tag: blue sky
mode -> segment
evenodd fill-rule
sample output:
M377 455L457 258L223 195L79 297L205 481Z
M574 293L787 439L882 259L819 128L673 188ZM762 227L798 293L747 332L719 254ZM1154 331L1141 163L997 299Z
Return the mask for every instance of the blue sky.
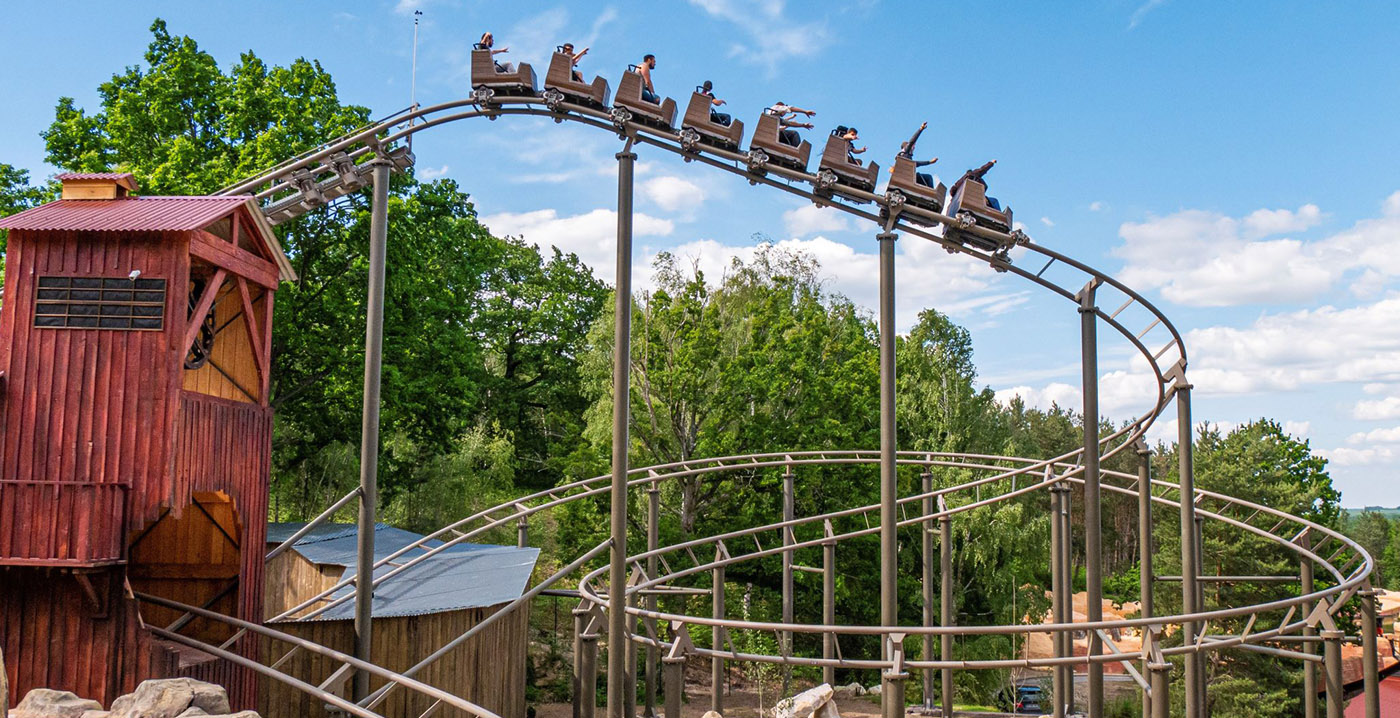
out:
M817 110L815 139L836 123L859 126L872 158L884 165L921 120L930 122L919 147L945 179L993 157L1001 161L988 180L1036 241L1116 273L1160 305L1187 338L1198 418L1229 426L1260 416L1276 418L1326 456L1347 505L1400 504L1394 467L1400 455L1400 68L1395 57L1400 7L1392 3L1213 3L1178 0L1094 0L1078 3L700 0L641 3L490 3L466 0L5 4L0 10L0 38L8 63L1 80L0 159L48 177L41 138L59 95L94 110L97 85L124 66L141 62L152 18L165 17L174 33L191 35L226 68L248 49L273 64L303 57L319 60L336 78L342 99L386 113L409 104L412 9L423 10L416 86L425 105L466 95L469 45L486 29L542 75L552 46L567 40L593 48L581 69L611 78L649 51L659 55L655 81L661 92L684 100L693 86L709 78L736 116L750 123L764 105L780 100ZM574 251L611 279L615 140L580 128L514 119L441 127L415 140L420 176L450 175L470 192L493 230ZM646 286L648 257L665 248L692 258L714 275L764 237L812 253L824 263L831 288L873 308L876 280L874 231L775 192L752 190L741 180L643 150L638 173L638 278ZM1004 397L1016 392L1032 403L1080 404L1074 307L1028 285L908 239L899 244L899 321L904 330L924 306L942 309L972 331L982 380ZM1119 419L1138 413L1150 384L1120 341L1105 340L1101 358L1104 412ZM1170 436L1174 424L1163 417L1153 435Z

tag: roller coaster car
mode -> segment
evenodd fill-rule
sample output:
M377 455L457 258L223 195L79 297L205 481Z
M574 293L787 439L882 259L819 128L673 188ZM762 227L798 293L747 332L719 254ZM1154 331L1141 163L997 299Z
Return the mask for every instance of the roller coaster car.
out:
M713 105L713 97L699 92L693 93L682 122L683 130L690 129L698 134L698 140L726 149L738 151L742 139L743 131L743 123L737 119L733 119L728 127L711 121L711 109Z
M879 164L872 162L867 166L854 162L850 156L850 142L839 135L839 130L833 130L826 143L820 161L819 179L830 188L834 185L844 185L868 192L873 192L878 178Z
M552 57L544 84L546 90L554 90L568 99L577 103L603 110L607 110L610 93L610 88L607 80L601 77L596 77L591 85L573 80L573 56L557 50Z
M613 103L632 112L635 118L644 124L670 132L674 130L674 121L676 113L676 102L670 98L663 98L661 103L653 103L643 99L644 80L634 65L630 65L621 80Z
M521 62L513 72L502 72L498 70L490 49L478 49L472 51L471 66L471 83L474 90L489 88L497 95L514 96L536 96L536 77L531 65Z
M946 214L959 219L968 219L981 227L1007 233L1012 232L1012 210L1008 207L1003 210L994 209L986 202L986 184L975 180L963 180L956 183L952 189L952 194ZM995 251L1002 248L996 241L958 230L950 226L945 233L951 232L954 239L988 251Z
M918 183L915 163L910 157L896 156L890 180L886 188L887 195L896 193L902 197L905 204L937 213L942 211L946 201L947 187L940 181L933 187Z
M811 146L808 141L802 139L799 146L788 145L780 140L781 125L779 115L766 109L760 117L750 144L751 168L764 162L754 162L753 158L760 155L767 158L766 162L772 162L805 173L810 156Z

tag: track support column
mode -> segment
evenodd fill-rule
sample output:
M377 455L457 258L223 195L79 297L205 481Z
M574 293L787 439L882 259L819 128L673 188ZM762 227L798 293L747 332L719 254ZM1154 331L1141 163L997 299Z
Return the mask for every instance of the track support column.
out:
M681 718L684 699L684 672L685 656L668 656L662 659L665 681L664 697L665 703L665 718Z
M1149 712L1145 714L1151 718L1170 718L1170 692L1169 685L1172 666L1166 662L1149 662L1148 667L1149 671L1151 692L1149 702Z
M826 520L824 524L826 539L822 544L823 554L823 565L822 569L823 579L822 610L824 625L831 626L835 624L835 560L836 542L830 521ZM823 659L830 660L835 659L836 638L834 633L828 631L823 633ZM824 665L822 671L824 683L835 685L835 666Z
M1152 562L1153 540L1151 473L1151 452L1145 441L1139 438L1134 447L1138 460L1139 561L1140 565L1140 617L1147 618L1153 616L1153 579ZM1143 691L1143 716L1150 716L1152 707L1149 692ZM1144 662L1144 671L1150 673L1153 663L1150 659Z
M1099 461L1097 342L1097 309L1095 302L1098 279L1093 279L1079 292L1081 326L1082 356L1084 504L1087 620L1092 623L1102 621L1102 550L1101 497ZM1088 668L1088 718L1103 718L1103 663L1090 661ZM1104 653L1101 635L1096 631L1089 631L1088 655L1095 656Z
M579 689L576 700L579 706L579 718L594 718L596 714L597 696L597 661L599 636L590 625L579 638L580 651L578 662L580 667L579 682ZM585 623L591 623L591 618L586 618Z
M611 545L608 605L609 639L607 689L609 718L627 718L624 695L628 676L635 672L635 666L629 671L627 664L629 633L627 629L626 568L627 546L627 484L630 400L630 347L633 179L634 165L637 155L631 152L631 141L618 155L618 212L615 283L615 333L614 340L611 505Z
M1343 718L1343 708L1345 702L1341 653L1341 644L1345 634L1341 630L1329 629L1320 632L1324 645L1324 665L1327 718Z
M1303 673L1303 705L1305 718L1317 718L1317 709L1318 701L1317 668L1314 662L1305 660L1302 667ZM1311 559L1304 557L1300 559L1300 590L1304 596L1315 592L1314 566ZM1311 540L1310 529L1305 528L1297 541L1303 549L1311 549ZM1312 655L1316 653L1314 642L1305 640L1302 645L1302 653ZM1310 616L1315 606L1314 601L1307 601L1302 604L1303 616ZM1308 639L1317 635L1316 629L1308 625L1303 630L1303 636Z
M794 623L794 588L793 573L794 553L792 549L786 548L782 554L781 601L782 622L789 624ZM795 475L791 464L786 464L782 477L783 505L782 509L784 522L792 522L795 517ZM781 635L782 645L780 649L784 656L791 656L793 645L793 636L791 631L783 631ZM783 667L783 696L790 695L792 671L791 666L785 663ZM794 543L791 526L784 526L782 533L782 546L789 547Z
M952 544L951 517L946 514L939 519L940 549L940 625L945 628L954 625L953 585L952 574ZM941 670L942 716L952 716L954 702L954 681L952 668L945 668ZM951 661L953 657L953 634L944 632L940 637L940 661ZM946 512L946 507L940 497L939 509Z
M1178 364L1175 388L1178 411L1178 439L1181 557L1182 569L1182 601L1184 614L1193 614L1201 611L1197 575L1199 546L1196 542L1193 461L1193 429L1190 397L1191 385L1185 381L1184 366ZM1205 718L1205 687L1204 666L1199 654L1192 653L1184 655L1185 673L1185 700L1186 718ZM1191 620L1182 623L1183 645L1189 645L1195 642L1197 634L1197 624Z
M1067 573L1063 564L1067 554L1062 548L1066 539L1064 535L1065 521L1064 495L1070 490L1060 482L1050 488L1051 520L1052 620L1055 624L1067 623L1064 608L1064 599L1066 595L1065 577ZM1052 670L1052 711L1054 718L1065 718L1068 704L1067 693L1073 690L1071 671L1065 665L1055 665ZM1068 634L1062 631L1051 636L1056 659L1068 657L1065 638Z
M933 517L935 504L933 494L933 473L926 468L920 475L922 499L922 513L927 518L921 527L922 589L922 625L927 628L935 625L934 616L935 547L934 538L936 530ZM934 707L933 692L935 671L931 668L924 668L922 673L923 709L931 712ZM924 633L922 637L922 659L926 661L931 660L934 654L935 636L931 633Z
M882 684L881 696L882 718L902 718L905 714L905 689L909 675L904 669L904 654L903 641L905 633L892 633L885 636L886 646L885 652L892 662L890 667L881 672Z
M1365 718L1379 718L1380 714L1379 695L1377 645L1377 620L1376 591L1369 587L1358 594L1360 600L1362 619L1361 634L1364 690L1362 698L1365 708Z
M587 629L589 614L581 602L572 611L574 631L573 646L574 659L573 663L572 692L572 718L583 718L584 660L583 662L584 646L583 635Z
M717 654L723 650L725 641L725 628L716 624L712 629L712 649L716 652L711 661L712 690L711 695L711 710L723 715L723 690L726 682L725 669L725 659ZM725 568L721 565L712 569L712 618L718 621L725 617ZM729 556L721 542L716 552L716 562Z
M897 500L898 496L896 455L895 338L895 274L894 257L897 234L886 230L876 237L879 243L880 343L880 527L881 625L887 628L898 625L897 579L898 575Z
M645 653L645 717L652 718L656 717L656 701L658 682L657 674L659 654L659 649L654 645L648 644ZM647 552L655 552L659 547L659 488L653 482L647 490L648 503L647 526ZM657 576L658 560L656 555L647 557L646 568L648 579L653 579ZM645 604L648 611L656 613L658 601L655 592L646 594ZM645 623L648 635L654 638L658 637L656 618L646 618Z
M372 161L373 194L370 233L370 262L367 292L367 308L360 464L360 480L354 628L355 657L372 663L372 612L375 529L377 510L377 468L379 455L380 399L387 235L387 201L391 164L388 159L381 157ZM370 694L370 675L361 669L354 674L352 693L354 700L360 701Z

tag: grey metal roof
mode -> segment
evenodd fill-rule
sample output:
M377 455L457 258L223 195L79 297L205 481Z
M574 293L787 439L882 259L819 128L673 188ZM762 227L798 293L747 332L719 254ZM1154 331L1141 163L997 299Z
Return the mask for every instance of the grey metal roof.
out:
M496 605L514 600L525 592L540 549L480 544L462 543L451 546L380 584L375 590L372 611L374 617L410 616ZM293 546L295 551L314 563L346 567L342 579L355 576L357 547L356 526L348 524L320 525ZM422 538L417 534L378 523L375 535L375 557L379 560ZM275 544L290 538L305 523L275 523L268 526L268 543ZM353 618L354 604L348 601L311 620L347 620ZM424 552L412 550L393 563L400 564ZM376 577L395 569L395 565L386 565L376 570ZM348 587L334 594L335 598L352 593L352 588ZM424 544L430 548L441 546L442 542L433 540Z

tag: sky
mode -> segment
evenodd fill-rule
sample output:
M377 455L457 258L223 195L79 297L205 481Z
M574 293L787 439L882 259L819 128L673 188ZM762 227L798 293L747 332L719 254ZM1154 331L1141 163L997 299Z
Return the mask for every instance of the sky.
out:
M1196 420L1230 428L1260 417L1271 417L1326 458L1345 506L1400 505L1400 237L1400 65L1395 56L1400 3L1223 3L1176 0L1087 0L1079 3L706 0L625 3L423 0L96 3L0 4L0 41L7 58L0 84L0 161L50 177L41 137L60 95L96 111L98 84L142 58L156 16L212 54L226 70L248 50L276 65L301 57L318 60L335 78L341 99L386 115L417 100L425 105L462 98L469 92L469 48L485 29L542 78L552 47L566 41L593 48L579 67L613 81L645 53L657 54L657 90L684 103L692 87L709 78L730 112L751 126L763 107L779 100L816 110L814 144L835 124L858 127L872 159L885 166L920 121L930 123L918 146L946 181L990 158L1000 160L987 181L1034 240L1115 275L1159 305L1186 338ZM415 138L419 178L451 177L469 192L491 230L576 253L609 282L613 276L616 138L584 128L529 118L447 124ZM645 290L655 253L670 250L715 277L763 241L809 253L821 262L828 287L873 310L877 299L876 229L780 192L751 188L742 179L641 148L637 171L635 283ZM1076 307L1022 280L906 237L897 250L897 329L906 331L925 307L947 312L972 333L981 385L1039 406L1081 406ZM1122 339L1100 332L1101 409L1119 421L1141 413L1151 382ZM1169 409L1150 436L1171 439L1176 423ZM413 78L414 10L422 11Z

